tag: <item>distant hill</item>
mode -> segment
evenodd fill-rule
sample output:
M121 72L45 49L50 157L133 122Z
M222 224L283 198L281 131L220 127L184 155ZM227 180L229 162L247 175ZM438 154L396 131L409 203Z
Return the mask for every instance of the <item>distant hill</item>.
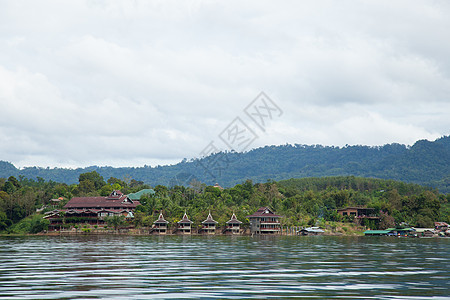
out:
M365 146L354 146L338 147L315 145L294 145L268 146L255 149L245 153L228 152L215 154L202 159L184 160L176 165L152 167L148 166L124 168L102 167L95 166L75 169L30 167L19 170L11 163L0 161L0 177L21 176L34 179L38 177L68 184L77 183L79 174L95 170L105 178L114 177L121 179L129 177L155 186L159 184L166 185L178 185L187 184L193 179L210 184L217 182L224 187L229 187L249 179L258 182L265 182L270 179L278 181L293 178L336 176L356 176L398 180L413 183L434 187L445 193L450 193L450 136L445 136L434 141L420 140L410 147L396 143L373 147Z

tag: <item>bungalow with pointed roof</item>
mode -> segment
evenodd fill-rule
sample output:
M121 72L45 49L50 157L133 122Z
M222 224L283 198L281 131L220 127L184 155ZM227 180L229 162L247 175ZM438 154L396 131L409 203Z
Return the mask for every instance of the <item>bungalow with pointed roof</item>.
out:
M240 234L240 226L242 223L242 222L238 220L235 214L236 213L233 213L230 220L226 222L226 227L223 232L225 234Z
M248 216L250 223L250 228L251 234L281 234L281 225L279 219L281 216L276 214L268 207L261 207L253 214Z
M193 222L190 220L189 219L186 212L185 212L182 219L176 223L178 224L176 231L174 231L180 234L191 234L191 230L192 230L191 226Z
M216 225L218 222L213 219L211 215L211 213L210 211L206 219L202 223L202 227L199 231L199 233L208 234L215 234L216 229Z
M159 218L155 221L153 223L152 230L151 228L150 233L161 235L163 235L167 233L168 227L168 221L164 219L162 212L160 212Z

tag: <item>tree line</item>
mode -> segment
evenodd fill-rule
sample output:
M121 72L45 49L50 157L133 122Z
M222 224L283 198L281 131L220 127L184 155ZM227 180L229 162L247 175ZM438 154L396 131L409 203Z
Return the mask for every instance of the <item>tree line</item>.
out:
M373 208L375 213L381 218L381 222L367 221L364 225L370 228L386 228L404 223L419 227L433 227L435 221L443 221L450 222L450 194L445 195L426 187L397 181L349 176L291 179L277 182L270 180L264 183L257 183L247 180L232 187L223 189L208 185L193 179L188 186L173 186L157 185L153 187L155 194L144 194L140 200L141 205L137 207L133 221L135 226L140 227L151 226L161 211L171 224L177 223L186 211L195 226L199 226L210 210L216 221L223 225L235 213L238 219L248 224L247 216L256 211L259 207L268 206L283 216L282 223L286 226L303 226L333 222L352 222L337 213L336 209L351 206L361 206ZM60 208L71 198L77 196L107 196L114 190L120 190L126 194L152 187L129 177L120 179L112 177L105 181L103 177L95 171L79 174L78 183L70 185L42 179L33 180L22 177L0 178L0 231L15 233L24 232L35 233L44 230L48 224L42 217L42 213L53 210L50 199L63 198Z

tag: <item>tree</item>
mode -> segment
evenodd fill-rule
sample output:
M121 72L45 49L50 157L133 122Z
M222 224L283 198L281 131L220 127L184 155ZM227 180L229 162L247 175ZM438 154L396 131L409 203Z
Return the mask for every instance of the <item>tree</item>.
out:
M341 191L334 192L332 195L335 201L336 207L341 208L347 206L349 202L349 199L350 195L348 190L339 190Z
M2 211L0 211L0 230L3 230L10 226L12 223L7 217L6 213Z
M126 182L114 177L110 177L107 181L108 184L112 186L112 185L117 184L118 184L123 187L127 186L127 183Z
M427 215L418 215L417 217L417 221L416 223L419 228L430 228L434 227L434 223L432 219Z
M400 194L398 193L397 189L393 189L393 190L386 192L385 196L387 200L392 206L395 209L400 210L402 206L402 198Z
M91 181L94 185L95 189L97 190L104 186L106 184L102 176L100 176L100 174L95 171L90 172L79 174L79 181L80 183L87 180Z
M14 176L10 176L8 179L8 182L10 182L16 187L14 188L19 188L21 187L20 183Z
M116 215L113 215L115 216L105 218L106 223L107 221L108 226L113 227L116 232L120 227L121 227L125 225L125 217L121 215L120 216Z
M154 189L155 191L155 195L158 197L166 197L168 194L168 190L166 186L161 185L157 185Z
M395 226L394 218L388 214L381 211L380 213L380 217L379 228L384 229L390 228Z
M3 191L4 191L9 194L11 195L12 194L16 191L16 188L12 182L8 181L6 182L5 183L3 187Z
M48 227L50 223L50 221L46 219L43 219L42 215L37 215L33 217L30 222L30 233L38 233L48 229Z
M144 182L142 181L138 181L134 179L131 179L129 186L132 188L144 185Z
M87 179L81 181L78 187L79 193L82 194L87 194L96 190L95 185L91 180Z
M14 203L14 205L12 209L11 218L11 220L15 223L19 221L25 217L26 215L25 209L17 203Z

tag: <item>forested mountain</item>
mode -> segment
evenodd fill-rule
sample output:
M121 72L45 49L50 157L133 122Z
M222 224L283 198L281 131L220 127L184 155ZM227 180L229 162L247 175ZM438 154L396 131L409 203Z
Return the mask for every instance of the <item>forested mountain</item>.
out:
M277 181L292 178L335 176L348 175L398 180L436 187L442 192L446 193L450 192L450 136L445 136L434 141L420 140L410 147L399 144L389 144L382 146L371 147L367 146L353 146L339 147L315 145L297 145L268 146L243 153L229 152L216 154L200 159L184 160L176 165L151 167L147 166L135 168L91 167L74 169L29 167L22 169L18 169L11 163L0 161L0 177L7 178L11 176L34 179L38 178L71 184L77 182L80 174L91 171L96 171L105 178L113 177L122 179L131 178L155 186L159 184L171 186L187 184L194 179L209 184L217 182L226 188L250 179L256 182L265 182L270 179Z

